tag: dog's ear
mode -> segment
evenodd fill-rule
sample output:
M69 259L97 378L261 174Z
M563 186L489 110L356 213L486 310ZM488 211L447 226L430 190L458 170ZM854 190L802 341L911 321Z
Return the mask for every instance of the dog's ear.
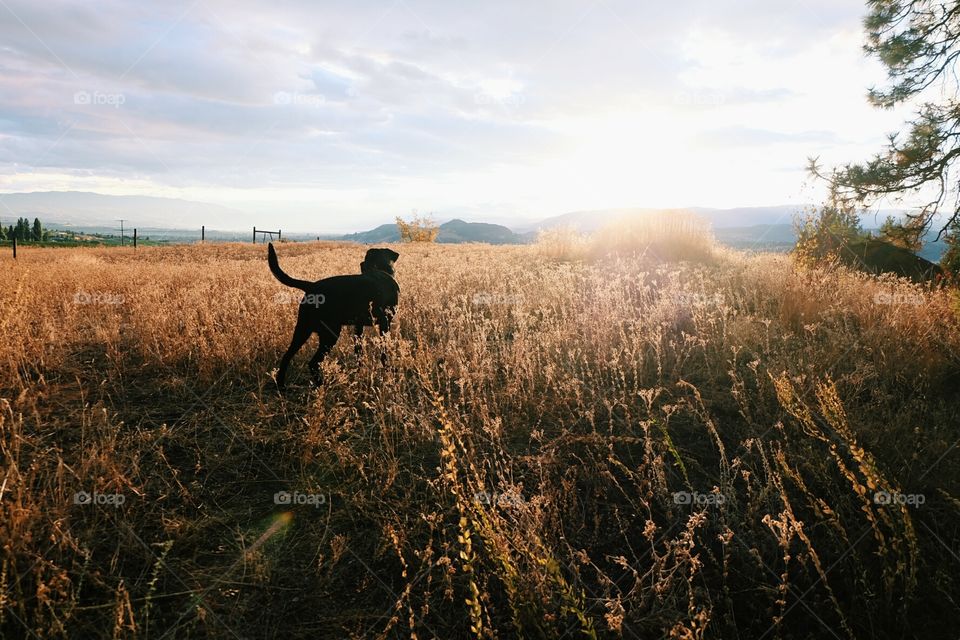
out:
M399 258L399 253L396 252L390 249L385 249L390 259L390 260L395 261Z

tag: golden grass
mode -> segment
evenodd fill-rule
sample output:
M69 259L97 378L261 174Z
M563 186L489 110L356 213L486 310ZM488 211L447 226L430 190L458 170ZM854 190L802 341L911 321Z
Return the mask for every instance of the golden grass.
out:
M32 249L5 263L0 286L0 445L0 637L41 637L483 637L800 637L834 632L840 637L935 637L958 612L955 530L960 523L956 405L960 367L960 328L952 292L838 270L802 271L780 255L749 256L712 247L690 226L688 242L665 247L679 227L619 235L612 240L526 247L404 245L397 265L401 304L385 370L372 347L357 361L346 338L324 364L326 386L308 390L304 352L294 363L289 397L276 397L270 375L290 337L297 306L268 272L263 246L217 245L133 249ZM282 244L281 263L296 278L356 272L364 249L358 245ZM78 491L125 497L122 505L73 503ZM324 497L320 504L276 504L280 491ZM877 493L904 497L912 502L878 503ZM556 261L582 250L579 261Z
M624 217L614 221L589 234L579 233L574 227L566 226L543 230L538 235L537 244L540 254L551 259L568 261L573 260L598 259L615 255L627 255L647 257L659 261L686 261L708 262L713 259L716 248L708 225L693 213L684 211L659 211Z

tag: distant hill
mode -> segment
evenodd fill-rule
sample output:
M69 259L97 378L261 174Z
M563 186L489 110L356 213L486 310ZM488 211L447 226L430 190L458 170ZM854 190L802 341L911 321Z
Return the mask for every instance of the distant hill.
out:
M746 250L785 252L790 250L796 245L796 234L791 224L776 224L772 225L756 225L744 227L722 227L713 229L713 233L718 242L736 249ZM917 252L917 256L932 263L938 263L947 248L946 242L942 240L936 241L936 231L931 231L924 235L924 245L921 250ZM879 229L866 227L865 231L878 235Z
M700 207L683 209L625 208L579 211L571 212L547 218L533 225L529 225L517 229L534 231L565 226L571 226L581 231L588 232L598 229L620 218L648 215L659 212L675 212L679 214L694 213L709 222L714 229L730 227L748 227L760 225L770 225L791 224L794 215L806 209L806 205L780 205L765 207L746 207L727 209L704 208Z
M718 242L736 249L763 251L789 251L796 243L796 236L792 224L767 224L737 227L722 227L713 229L713 233Z
M924 246L917 253L917 255L931 262L938 263L946 251L948 247L947 243L942 239L936 241L937 231L931 231L924 235Z
M454 243L477 242L493 244L518 244L528 241L526 237L513 231L505 226L495 224L468 222L459 219L455 219L440 225L437 243ZM341 240L370 244L400 242L399 230L395 224L383 224L371 230L340 236Z
M212 228L236 228L236 221L244 216L241 212L221 205L165 197L114 195L75 191L36 192L0 194L0 219L12 216L37 217L46 223L54 223L63 228L86 228L109 226L123 218L131 222L128 226L150 227L168 229L198 229L202 225Z
M207 241L246 241L252 238L248 227L240 221L251 219L249 214L217 204L163 197L112 195L74 190L0 194L0 223L9 224L18 217L37 218L49 229L102 234L106 236L119 235L119 219L126 219L125 233L130 234L132 227L138 227L140 237L169 242L198 242L200 225L205 225ZM645 215L661 211L696 214L708 222L719 242L738 249L770 251L787 251L796 243L792 223L795 215L810 209L808 204L723 209L698 207L682 209L624 208L576 211L546 218L536 223L517 225L512 228L498 224L455 219L440 225L439 243L480 242L494 244L516 244L534 241L539 231L565 226L570 226L583 232L592 232L620 218ZM284 232L284 240L300 241L315 239L344 240L368 244L397 243L400 238L395 223L386 223L367 231L341 235L320 233ZM917 254L933 262L938 262L947 247L943 241L935 242L935 232L925 236L925 246ZM878 226L886 215L899 216L903 211L883 210L864 219L865 226ZM282 216L270 215L271 228L286 228Z
M400 241L400 235L396 224L391 223L381 225L371 230L344 235L337 238L341 240L366 244L391 243Z
M481 242L493 244L516 244L521 243L525 240L509 228L501 225L488 223L471 223L458 219L454 219L440 226L440 232L438 236L438 241L451 243L466 242Z

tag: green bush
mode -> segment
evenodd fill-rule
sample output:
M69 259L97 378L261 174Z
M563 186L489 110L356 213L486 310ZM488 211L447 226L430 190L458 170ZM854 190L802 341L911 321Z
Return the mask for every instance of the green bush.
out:
M797 237L797 243L793 251L793 256L799 263L810 266L836 261L840 256L842 251L855 241L864 237L859 218L859 214L851 203L840 198L835 189L831 188L827 201L820 207L799 218L794 224Z

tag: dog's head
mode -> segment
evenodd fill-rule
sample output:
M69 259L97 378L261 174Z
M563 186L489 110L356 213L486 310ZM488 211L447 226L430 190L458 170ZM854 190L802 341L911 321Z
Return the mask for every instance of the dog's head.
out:
M361 273L368 273L373 270L381 271L393 276L394 274L394 263L399 257L399 253L387 248L374 248L367 251L364 262L361 263Z

